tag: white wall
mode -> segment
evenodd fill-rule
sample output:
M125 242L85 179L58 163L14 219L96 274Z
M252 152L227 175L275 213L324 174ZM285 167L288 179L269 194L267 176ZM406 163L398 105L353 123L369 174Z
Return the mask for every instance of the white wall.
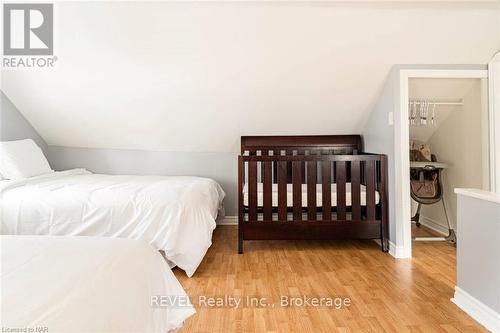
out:
M458 230L457 253L457 283L452 301L491 332L500 332L500 262L499 258L500 254L500 195L488 192L475 190L458 189Z
M0 91L0 141L10 141L30 138L34 140L41 149L47 154L48 147L44 140L23 116L16 107L2 91Z
M396 204L394 176L395 175L394 144L394 127L389 122L389 113L394 111L399 95L399 68L394 68L387 77L382 91L367 121L363 134L364 144L365 151L382 154L386 154L388 158L388 179L389 209L389 237L392 243L391 246L394 246L396 241L396 219L394 205Z

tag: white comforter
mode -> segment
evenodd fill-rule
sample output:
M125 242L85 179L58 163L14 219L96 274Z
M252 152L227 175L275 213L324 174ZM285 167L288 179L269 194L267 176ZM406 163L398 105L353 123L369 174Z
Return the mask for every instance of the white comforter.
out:
M119 237L145 240L164 252L167 259L184 270L191 277L210 246L218 210L225 194L219 185L211 179L195 177L124 176L93 174L83 169L75 169L16 181L0 181L0 214L2 234L33 235L77 235Z
M180 328L184 320L195 312L184 291L159 252L144 241L90 237L0 236L2 270L0 274L1 278L1 319L2 329L8 329L12 332L158 332L164 333ZM172 300L173 306L158 307L154 301L156 296Z

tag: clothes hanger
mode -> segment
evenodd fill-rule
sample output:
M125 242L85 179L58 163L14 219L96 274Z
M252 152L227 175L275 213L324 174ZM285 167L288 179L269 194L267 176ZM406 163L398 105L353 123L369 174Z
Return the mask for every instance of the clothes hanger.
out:
M429 102L425 101L422 101L423 104L420 115L420 123L422 126L426 126L427 124L427 119L429 107Z
M409 102L410 116L410 125L414 126L415 125L416 115L417 115L416 108L416 101L411 101Z
M431 119L431 124L434 125L435 123L435 117L436 103L433 104Z
M421 126L425 125L424 124L425 116L425 104L426 102L422 100L420 103L419 112L420 119L419 124Z

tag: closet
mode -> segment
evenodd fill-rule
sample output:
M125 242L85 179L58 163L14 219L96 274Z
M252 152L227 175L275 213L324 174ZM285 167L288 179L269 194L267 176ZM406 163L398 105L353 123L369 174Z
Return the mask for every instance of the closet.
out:
M409 114L410 152L410 183L412 202L412 238L417 241L447 241L452 244L455 242L456 222L456 201L455 188L470 188L489 189L489 147L487 88L486 79L429 79L420 78L409 80L409 95L410 99L408 107Z

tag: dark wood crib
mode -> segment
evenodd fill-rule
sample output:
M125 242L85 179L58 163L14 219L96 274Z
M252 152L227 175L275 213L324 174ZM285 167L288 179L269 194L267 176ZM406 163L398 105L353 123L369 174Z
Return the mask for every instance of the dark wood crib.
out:
M243 240L323 240L346 239L380 239L383 252L388 252L387 161L386 155L363 153L361 135L333 135L330 136L241 136L241 154L238 159L238 199L239 205L238 228L238 252L243 254Z

